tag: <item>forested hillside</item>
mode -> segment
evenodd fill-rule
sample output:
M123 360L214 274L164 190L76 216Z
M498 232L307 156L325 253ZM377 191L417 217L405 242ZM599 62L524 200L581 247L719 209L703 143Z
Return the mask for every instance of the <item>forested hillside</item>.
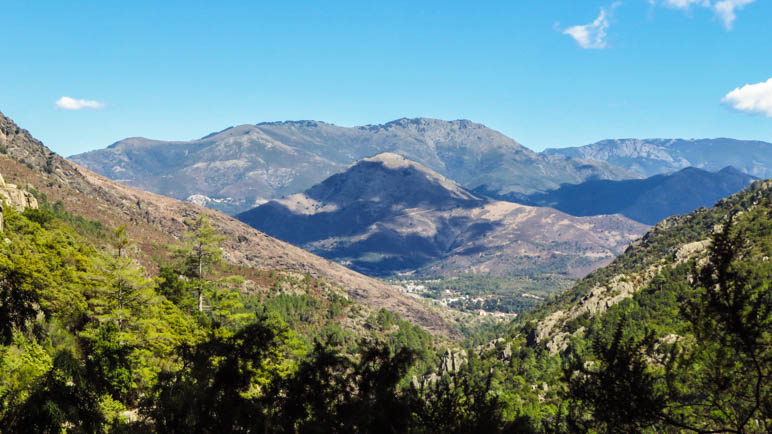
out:
M544 359L560 361L562 369L554 372L553 383L562 389L560 402L565 406L557 418L565 430L612 432L660 432L666 430L704 432L769 432L772 421L772 381L769 376L772 363L772 288L772 182L758 182L711 208L662 222L609 266L597 271L523 320L520 334Z
M434 357L435 341L429 334L386 310L374 311L351 300L343 290L320 278L277 271L252 274L248 280L237 273L244 270L221 262L220 239L204 216L192 222L180 244L172 246L156 259L160 272L152 279L133 257L140 253L123 227L115 228L62 211L60 203L48 204L44 199L40 209L27 208L22 214L7 207L0 258L0 424L1 432L58 432L68 427L77 432L156 430L178 432L184 427L204 428L209 423L229 421L235 430L256 415L237 416L224 411L247 411L238 405L255 405L261 400L306 384L303 375L311 375L309 364L322 360L340 370L340 381L362 382L354 375L387 375L380 366L393 361L415 369L437 368L439 359ZM189 411L193 421L173 421L179 411ZM293 423L292 417L276 416L275 425Z

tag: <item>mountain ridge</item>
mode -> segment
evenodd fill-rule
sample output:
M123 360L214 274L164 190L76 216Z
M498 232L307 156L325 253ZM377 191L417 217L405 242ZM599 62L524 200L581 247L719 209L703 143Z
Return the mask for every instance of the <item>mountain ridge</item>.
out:
M673 173L655 175L645 179L613 181L607 180L591 180L577 185L563 185L559 189L529 196L521 202L529 205L553 207L572 215L583 216L610 214L620 214L644 224L652 225L670 216L690 212L702 206L710 206L719 200L741 190L756 179L728 165L715 173L692 167L688 167Z
M759 178L772 177L772 143L756 140L740 140L728 138L700 139L641 139L629 138L627 139L608 139L584 146L546 149L543 153L547 155L559 155L603 161L628 169L645 176L668 173L692 166L715 172L726 166L733 166L746 173Z
M269 200L300 192L343 170L356 161L383 152L398 153L472 189L483 185L495 192L523 194L555 188L566 182L580 182L589 178L628 179L639 175L605 163L538 154L501 133L469 120L446 121L428 118L401 118L384 124L342 127L318 121L290 121L237 125L192 141L159 141L141 138L130 138L114 143L107 148L71 156L72 160L103 175L142 189L185 200L195 195L210 207L234 214Z

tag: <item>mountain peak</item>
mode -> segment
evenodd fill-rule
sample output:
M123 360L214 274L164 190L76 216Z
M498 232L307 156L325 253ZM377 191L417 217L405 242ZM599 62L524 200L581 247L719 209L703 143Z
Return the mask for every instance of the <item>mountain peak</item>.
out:
M426 172L434 172L416 162L410 160L399 154L391 152L384 152L359 161L355 165L362 162L377 162L390 169L397 169L411 167Z
M327 123L322 121L310 120L287 120L283 121L262 122L255 125L258 126L282 126L299 127L303 127L312 128L322 126L334 126L334 124Z
M484 200L433 170L396 153L384 152L357 162L344 172L335 175L306 191L306 195L317 200L334 201L338 203L366 200L371 202L375 197L379 202L397 204L409 207L422 203L431 203L435 206L468 206L470 202L478 203Z
M729 174L738 175L745 175L745 173L730 165L729 165L719 170L719 173Z

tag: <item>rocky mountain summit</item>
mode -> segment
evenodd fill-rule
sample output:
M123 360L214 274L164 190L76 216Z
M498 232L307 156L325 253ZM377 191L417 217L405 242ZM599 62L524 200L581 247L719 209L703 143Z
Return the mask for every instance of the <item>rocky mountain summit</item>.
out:
M500 275L554 272L576 277L610 261L646 230L646 226L620 216L574 217L553 209L527 206L484 198L473 193L431 169L394 153L383 153L360 161L344 172L334 175L304 192L272 201L239 215L239 219L266 233L370 275L392 275L396 273L416 273L426 275L453 275L470 272Z
M137 188L192 202L233 214L247 210L265 201L300 192L343 170L356 161L383 152L392 152L417 162L457 182L468 189L483 188L487 191L503 194L528 194L557 188L564 183L577 183L590 179L628 179L640 176L607 163L535 153L499 132L467 120L445 121L436 119L419 118L397 120L383 124L347 128L316 121L273 122L231 127L196 140L167 142L142 138L128 138L115 143L106 148L69 157L73 161L109 178Z
M669 173L688 167L695 167L710 171L717 171L727 166L732 166L745 173L758 178L772 178L772 143L760 141L740 140L725 138L710 139L625 139L605 140L584 146L545 150L544 155L560 155L568 157L588 159L607 162L646 176Z

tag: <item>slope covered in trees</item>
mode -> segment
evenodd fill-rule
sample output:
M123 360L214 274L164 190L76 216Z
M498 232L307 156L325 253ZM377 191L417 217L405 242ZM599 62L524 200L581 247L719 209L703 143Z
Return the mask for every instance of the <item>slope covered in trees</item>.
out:
M427 333L387 311L373 311L352 301L342 290L309 275L269 272L257 277L259 283L234 274L234 268L218 262L219 245L205 216L191 222L183 244L172 248L167 259L161 260L159 277L153 278L129 254L137 252L122 226L114 230L94 221L89 226L56 206L44 203L40 210L5 210L4 241L0 246L0 424L2 432L98 432L116 430L172 430L202 429L215 416L213 430L229 417L234 430L252 420L242 420L223 410L241 411L295 385L297 375L311 375L301 370L316 357L334 354L334 367L342 379L360 385L390 373L381 371L385 360L403 363L393 384L378 387L395 387L407 369L430 369L437 364L432 356L435 340ZM180 411L195 412L184 416L184 423L174 419Z

